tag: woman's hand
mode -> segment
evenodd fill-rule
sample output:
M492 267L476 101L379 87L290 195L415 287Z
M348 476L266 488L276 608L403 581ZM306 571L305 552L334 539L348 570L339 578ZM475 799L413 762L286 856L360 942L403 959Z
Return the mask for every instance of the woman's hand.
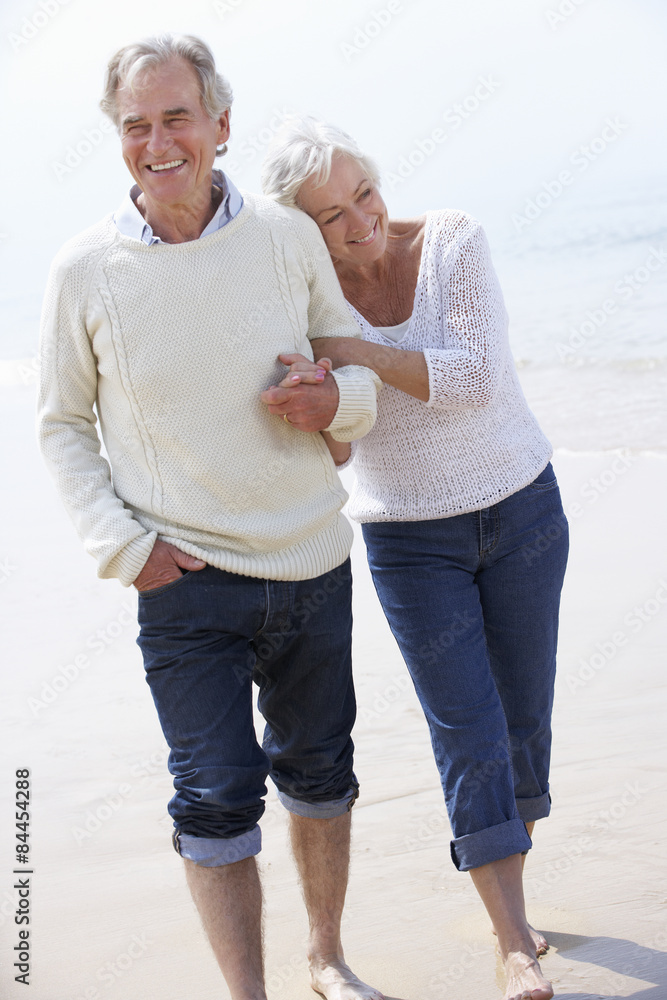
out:
M328 358L323 358L318 362L311 361L301 354L296 353L279 355L279 360L289 368L287 375L278 385L283 388L290 388L298 384L321 384L332 367L332 361Z

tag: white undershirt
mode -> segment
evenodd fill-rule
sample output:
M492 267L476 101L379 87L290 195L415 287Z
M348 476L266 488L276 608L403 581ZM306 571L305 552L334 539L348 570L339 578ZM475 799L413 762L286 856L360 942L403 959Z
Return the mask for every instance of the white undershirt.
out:
M407 333L412 317L411 315L407 320L399 324L385 327L381 326L375 326L374 329L383 336L395 343L399 343Z

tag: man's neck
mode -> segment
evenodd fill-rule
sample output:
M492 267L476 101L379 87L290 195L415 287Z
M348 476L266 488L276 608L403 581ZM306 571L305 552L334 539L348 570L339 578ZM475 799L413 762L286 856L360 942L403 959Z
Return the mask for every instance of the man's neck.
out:
M223 196L221 188L213 184L194 204L167 206L147 200L142 191L137 198L135 204L152 230L154 235L164 242L172 244L193 241L198 239L217 211Z

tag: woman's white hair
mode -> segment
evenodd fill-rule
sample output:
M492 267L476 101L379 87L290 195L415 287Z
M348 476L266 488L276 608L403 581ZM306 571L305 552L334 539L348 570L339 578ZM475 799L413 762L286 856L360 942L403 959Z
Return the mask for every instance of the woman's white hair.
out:
M107 68L104 93L99 105L119 129L120 117L118 106L118 90L126 86L131 89L140 76L176 58L181 58L191 65L198 78L202 103L207 116L216 121L224 111L231 109L234 94L228 82L216 69L214 57L209 47L200 39L194 36L165 34L160 36L150 37L122 48L112 57ZM227 149L226 144L216 151L216 155L223 155Z
M307 179L314 178L315 187L321 187L329 181L333 157L337 155L346 156L358 162L370 180L379 185L380 178L378 168L372 159L363 153L353 138L338 127L323 122L311 116L299 115L289 115L284 121L268 148L262 169L262 188L265 194L287 206L299 207L298 196L300 188Z

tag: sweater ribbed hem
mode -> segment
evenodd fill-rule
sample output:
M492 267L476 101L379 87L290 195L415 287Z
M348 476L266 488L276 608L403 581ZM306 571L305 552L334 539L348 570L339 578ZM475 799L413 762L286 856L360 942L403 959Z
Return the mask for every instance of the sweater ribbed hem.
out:
M245 576L264 579L293 581L312 579L330 571L342 564L349 556L353 539L353 530L346 518L339 514L328 528L289 548L269 553L256 552L242 553L200 546L165 534L160 534L161 539L219 569Z
M512 486L471 500L467 503L460 502L455 505L452 497L441 496L439 509L432 509L438 499L431 496L427 497L419 508L412 502L408 507L402 498L382 498L382 510L375 510L368 505L368 495L364 497L365 504L359 503L359 491L357 487L353 492L347 509L348 516L357 523L403 522L435 520L467 514L494 506L525 488L536 479L547 466L553 455L553 451L549 445L548 452L537 458L534 466L530 466L529 470L516 479ZM426 509L427 502L431 509Z
M359 439L369 432L375 423L377 409L376 400L376 392L380 390L382 384L378 376L370 369L363 366L344 366L332 372L339 390L339 404L334 419L326 429L336 441L345 442ZM369 372L372 377L372 384L368 379Z
M132 584L143 568L151 553L157 537L157 532L153 531L139 536L128 543L98 574L102 579L117 578L126 588Z

